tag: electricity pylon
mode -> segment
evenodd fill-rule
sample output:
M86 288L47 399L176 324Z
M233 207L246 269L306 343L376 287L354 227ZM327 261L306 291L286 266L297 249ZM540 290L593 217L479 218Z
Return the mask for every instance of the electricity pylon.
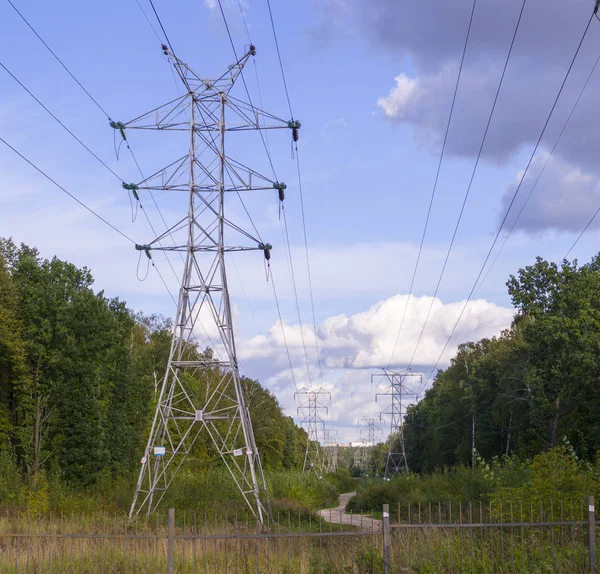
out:
M383 393L376 393L376 401L379 396L391 397L390 402L380 413L381 417L387 416L391 417L390 426L389 447L384 476L387 478L398 475L402 472L408 474L409 470L406 454L403 431L403 418L405 414L404 398L417 398L418 394L406 386L407 379L418 379L419 388L422 381L422 374L417 374L410 372L395 372L384 369L384 373L371 374L372 385L377 379L385 378L388 385Z
M376 443L376 436L382 429L376 424L377 420L374 418L364 417L358 421L360 426L361 422L366 428L360 428L359 433L363 441L364 447L362 456L363 458L364 470L368 470L369 457Z
M257 520L262 523L270 519L270 508L265 481L240 375L234 336L225 262L225 255L236 251L261 250L269 260L271 246L264 243L226 217L226 200L252 190L277 190L282 201L284 184L271 180L228 156L225 149L226 138L241 131L282 128L292 129L296 138L299 122L282 120L234 97L230 93L250 57L256 55L254 47L216 79L204 79L163 46L185 88L185 94L127 123L111 122L125 140L128 130L154 130L187 133L188 151L170 164L137 184L122 184L136 197L145 190L186 193L185 214L175 225L146 245L135 245L150 258L153 250L175 251L185 255L169 359L159 396L130 511L130 518L146 509L147 514L156 509L201 434L221 458L245 501ZM212 326L218 343L212 346L216 358L208 357L200 359L190 352L201 319L204 328ZM173 245L162 245L169 238Z
M359 446L355 446L353 463L355 467L359 468L362 471L366 470L366 443L363 438L359 438Z
M322 476L322 465L319 441L319 429L322 422L319 416L319 411L324 410L328 412L327 406L320 402L319 397L322 395L327 395L331 398L330 393L321 389L311 390L306 390L295 392L295 396L304 395L306 398L305 402L301 403L298 408L298 413L303 414L302 424L306 424L308 428L308 437L303 468L303 472L316 472L318 476Z
M325 455L324 468L326 471L331 473L336 472L338 460L338 444L337 439L338 431L335 429L324 427L323 426L324 446Z

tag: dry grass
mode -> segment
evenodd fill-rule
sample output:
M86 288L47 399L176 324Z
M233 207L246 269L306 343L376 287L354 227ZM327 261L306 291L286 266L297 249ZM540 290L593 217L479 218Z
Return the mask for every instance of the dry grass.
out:
M383 574L382 534L360 535L347 527L346 533L312 519L310 523L302 515L280 514L278 524L271 528L267 538L246 516L214 517L179 513L175 544L175 573L242 573L251 572L271 574ZM11 515L0 518L0 573L109 573L167 572L167 531L165 515L129 523L125 516L97 513L92 515L47 516ZM479 574L502 572L532 572L572 573L589 571L586 542L587 530L580 526L524 528L469 528L457 530L427 527L415 529L397 528L392 529L392 573L411 572L425 574L460 572Z

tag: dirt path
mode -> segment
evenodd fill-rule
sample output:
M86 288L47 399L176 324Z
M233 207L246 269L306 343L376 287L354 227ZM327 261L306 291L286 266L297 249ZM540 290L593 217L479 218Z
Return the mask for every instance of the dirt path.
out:
M366 531L377 531L382 530L382 521L377 519L372 519L370 516L358 514L345 513L345 507L347 503L356 493L351 491L350 493L341 494L339 500L339 504L336 508L320 510L318 513L322 518L326 522L337 524L351 525L356 526Z

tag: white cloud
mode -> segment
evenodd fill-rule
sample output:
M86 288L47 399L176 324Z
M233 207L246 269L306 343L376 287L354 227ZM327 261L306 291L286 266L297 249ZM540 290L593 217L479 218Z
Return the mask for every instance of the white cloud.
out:
M409 304L403 326L391 367L406 367L410 360L432 298L396 295L378 303L365 311L348 316L343 314L329 317L318 326L317 330L322 370L323 387L332 393L332 420L342 431L345 440L353 439L354 425L361 416L377 416L383 405L375 403L375 393L382 389L370 388L370 374L389 362L398 332L398 328L407 300ZM263 373L261 378L277 395L289 414L295 414L294 383L289 369L281 323L275 323L266 336L259 336L239 344L239 357L251 370L259 368ZM483 300L470 301L452 340L442 355L440 367L447 366L459 343L494 336L510 325L515 311ZM437 360L465 302L444 303L435 298L427 326L413 362L414 369L427 375ZM315 336L311 326L283 324L297 388L313 387L321 385L317 360ZM311 377L308 376L301 333L304 333Z
M540 155L534 160L519 192L507 219L506 228L510 229L518 216L515 228L534 233L552 229L563 231L580 231L600 206L600 182L596 176L557 157L551 158L537 184L538 178L548 159L548 153ZM517 174L514 183L509 186L503 197L503 216L523 175L522 171ZM596 221L596 226L600 223Z
M393 119L404 120L407 112L414 106L415 102L424 97L425 94L419 92L423 89L420 80L415 78L409 78L406 74L401 74L395 77L396 84L387 97L378 99L377 104L381 107L388 118Z
M408 301L404 324L394 352L392 364L406 365L410 360L430 305L432 308L428 322L413 362L414 365L433 365L437 361L444 344L462 309L464 301L446 304L437 298L396 295L371 307L366 311L349 316L339 315L328 318L317 327L322 362L329 368L341 368L360 369L387 366L392 356L401 319ZM442 358L444 364L455 354L457 343L467 340L476 340L498 334L500 330L509 326L513 315L513 310L482 300L476 300L469 303L453 338L453 344L448 346ZM279 353L284 346L280 323L271 328L268 338L261 336L250 341L241 352L241 357L245 360ZM310 355L314 355L316 349L315 334L309 325L284 325L287 344L294 357L302 356L304 343Z

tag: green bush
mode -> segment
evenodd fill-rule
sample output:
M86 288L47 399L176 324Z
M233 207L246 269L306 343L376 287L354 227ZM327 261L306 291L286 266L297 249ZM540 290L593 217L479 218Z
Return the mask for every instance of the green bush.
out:
M558 515L562 506L564 512L570 512L572 504L578 513L581 505L588 495L597 493L599 485L596 475L588 464L579 461L567 443L536 456L530 465L530 479L520 486L502 486L490 496L490 500L496 509L496 513L500 516L500 508L504 509L502 513L506 515L510 504L519 505L519 512L523 511L525 519L540 519L545 514L547 519L551 513Z
M282 471L280 472L266 472L266 479L272 503L275 507L286 509L315 509L336 506L338 502L338 490L335 484L327 475L319 479L314 473L308 474L297 471Z
M0 449L0 503L11 505L18 503L20 491L22 485L21 476L14 457L12 453L9 449Z
M333 483L339 493L345 493L352 492L358 487L358 481L352 475L349 469L343 468L333 473L329 473L324 476L325 479Z

